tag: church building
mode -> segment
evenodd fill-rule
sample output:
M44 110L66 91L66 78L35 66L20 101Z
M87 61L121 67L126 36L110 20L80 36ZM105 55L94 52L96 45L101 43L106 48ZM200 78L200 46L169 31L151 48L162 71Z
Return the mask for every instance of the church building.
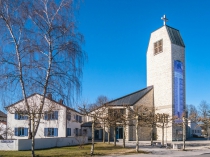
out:
M151 33L148 47L146 55L147 63L147 87L143 89L121 97L107 103L105 104L114 109L123 109L125 105L127 105L134 110L140 106L153 107L155 114L165 114L169 116L169 119L172 119L172 117L176 117L177 119L174 124L169 120L168 124L165 124L164 130L165 134L162 134L162 127L157 127L153 128L146 126L141 126L138 131L139 136L139 140L150 140L153 133L156 140L162 140L162 135L169 141L180 139L178 140L182 140L182 128L177 126L178 123L182 122L182 117L184 113L185 109L185 46L180 33L179 30L166 25L167 19L165 15L161 18L163 21L163 26L156 30ZM125 132L125 136L126 140L136 140L136 130L135 125L127 125L126 127L118 126L116 129L116 137L120 139L123 137L123 132ZM103 128L99 128L94 132L97 132L97 138L102 139ZM113 128L111 128L111 140L114 137ZM129 115L129 110L125 111L126 115ZM106 128L104 132L108 132L108 128ZM86 121L91 121L90 117Z

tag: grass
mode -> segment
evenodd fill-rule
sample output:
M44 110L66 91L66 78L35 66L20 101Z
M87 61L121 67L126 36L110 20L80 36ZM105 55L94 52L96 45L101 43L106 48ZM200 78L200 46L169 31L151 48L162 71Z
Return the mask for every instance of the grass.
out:
M88 145L84 145L84 146L82 149L77 146L73 146L57 148L54 148L42 150L36 150L35 153L37 157L47 156L50 157L64 156L73 157L88 157L90 156L90 152L91 144L86 144ZM110 144L98 142L99 143L95 143L95 148L94 155L98 156L109 155L124 154L122 155L133 153L135 153L135 148L123 148L120 146L115 146L112 144ZM26 157L31 156L31 151L0 151L0 157ZM138 153L146 153L148 152L141 151Z

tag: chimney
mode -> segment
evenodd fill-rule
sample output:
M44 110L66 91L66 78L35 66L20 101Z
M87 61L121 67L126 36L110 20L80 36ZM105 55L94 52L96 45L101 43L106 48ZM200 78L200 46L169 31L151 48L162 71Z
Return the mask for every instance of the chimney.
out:
M50 93L48 93L47 98L50 98L48 99L52 100L52 94Z
M63 104L63 100L61 98L59 101L59 104Z

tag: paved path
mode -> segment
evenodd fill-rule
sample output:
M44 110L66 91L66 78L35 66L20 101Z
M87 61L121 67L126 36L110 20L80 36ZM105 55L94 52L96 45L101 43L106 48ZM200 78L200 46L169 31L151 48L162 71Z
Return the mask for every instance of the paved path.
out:
M210 141L204 140L197 140L195 141L186 141L186 151L169 149L163 148L158 147L160 146L151 146L149 141L141 141L139 142L140 146L140 150L146 151L150 153L148 154L141 154L125 155L121 155L105 156L108 157L117 157L115 156L124 157L146 157L188 157L192 156L197 157L210 157ZM126 142L126 147L131 147L135 149L135 141L128 141L130 142ZM117 145L122 145L122 141L118 141L120 142L117 142ZM174 143L183 143L180 141L176 141L178 142L171 142Z

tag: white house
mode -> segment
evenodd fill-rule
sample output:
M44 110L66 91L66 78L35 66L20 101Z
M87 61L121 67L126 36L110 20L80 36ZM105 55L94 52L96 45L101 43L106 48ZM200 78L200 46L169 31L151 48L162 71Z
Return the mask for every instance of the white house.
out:
M193 137L193 135L201 136L202 132L202 130L201 126L197 123L193 121L189 120L188 123L188 137Z
M45 138L60 137L64 137L80 135L81 133L81 127L80 127L83 120L83 115L75 110L64 105L62 100L58 102L52 99L52 96L49 95L49 96L45 98L45 101L42 114L42 117L40 121L39 127L37 132L35 138ZM21 100L11 105L6 107L7 111L8 111L7 116L7 123L8 127L14 129L14 134L13 139L27 139L28 137L28 115L18 111L26 111L26 105L24 105L24 100ZM32 112L32 109L37 110L41 101L42 95L38 94L34 94L26 98L27 99Z

